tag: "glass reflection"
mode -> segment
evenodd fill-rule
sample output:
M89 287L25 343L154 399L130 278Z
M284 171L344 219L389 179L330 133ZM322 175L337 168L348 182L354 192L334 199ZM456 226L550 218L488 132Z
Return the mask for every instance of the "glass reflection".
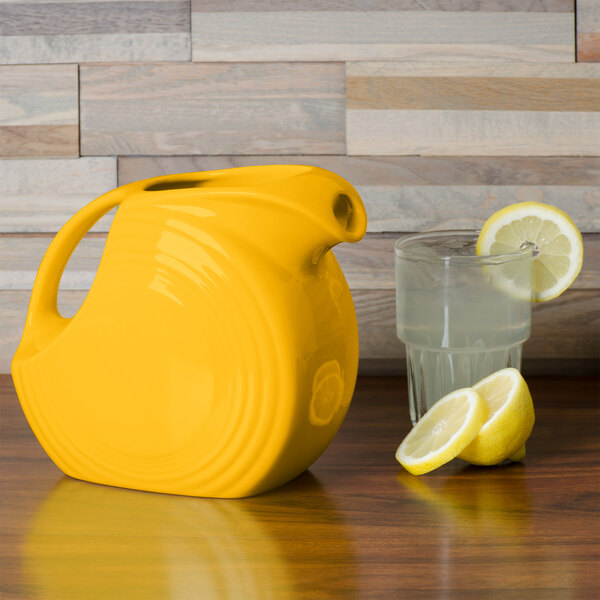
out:
M307 591L300 556L308 540L326 523L336 540L336 554L343 559L351 589L355 559L353 548L337 509L314 476L306 472L291 483L269 494L241 500L198 498L148 493L91 484L63 477L41 504L33 517L23 548L22 578L30 598L40 599L81 600L120 598L152 600L193 598L212 599L276 599L297 598ZM298 506L298 494L303 494L307 501ZM320 578L327 574L315 573Z
M403 471L398 474L398 480L410 493L413 498L422 501L442 520L443 524L462 536L487 538L528 536L531 525L531 512L532 500L526 484L525 468L520 462L505 466L494 469L467 466L459 472L441 480L437 479L425 480ZM498 468L503 470L502 476L498 476Z

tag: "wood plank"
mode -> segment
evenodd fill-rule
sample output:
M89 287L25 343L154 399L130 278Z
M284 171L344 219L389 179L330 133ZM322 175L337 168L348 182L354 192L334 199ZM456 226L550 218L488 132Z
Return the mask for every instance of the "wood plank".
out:
M577 33L577 60L584 62L600 62L600 32L596 33Z
M347 154L495 155L522 155L539 156L562 155L600 155L600 65L522 65L518 64L488 65L450 65L446 71L440 62L427 64L362 62L347 65Z
M402 234L369 234L357 244L341 244L335 247L333 251L341 266L350 287L355 290L364 289L394 289L394 242ZM0 237L0 290L31 290L37 269L46 250L53 236L6 235ZM79 244L71 258L61 281L61 290L88 290L91 286L104 246L106 238L105 234L92 234L85 237ZM572 285L571 289L600 289L600 234L584 234L584 261L582 272Z
M598 110L600 94L600 78L592 79L499 77L445 76L373 77L346 77L347 109L391 109L402 110L419 109L442 110L486 110L588 112Z
M577 60L583 62L600 62L600 6L596 0L577 0L576 4L577 44Z
M54 2L41 0L33 2L17 1L0 2L0 64L63 63L113 61L174 60L189 60L191 55L190 26L190 0L121 0L74 1Z
M0 37L0 64L12 65L19 64L32 64L137 61L184 61L190 58L191 46L189 33L128 33L120 34L19 35Z
M47 35L145 33L188 33L190 25L190 0L147 0L135 1L127 0L83 2L64 1L60 2L9 2L0 2L0 36L40 36Z
M78 74L76 65L28 65L26 66L0 66L0 87L2 94L0 101L0 156L5 157L32 156L79 156L78 109Z
M0 232L56 232L77 211L89 202L104 193L116 187L116 159L112 157L55 159L0 159L0 181L2 181L2 211L0 215ZM107 230L112 217L108 216L91 230Z
M0 126L27 125L78 125L78 72L77 65L35 65L15 66L0 66L0 87L2 91L0 102Z
M322 60L342 61L347 60L512 60L519 61L572 62L574 53L574 14L569 12L501 12L397 10L321 11L292 10L286 11L235 11L219 12L203 11L202 4L196 2L192 7L192 56L194 61L223 61ZM223 30L228 32L227 40L223 38Z
M532 155L542 156L573 155L595 156L600 154L600 112L575 113L571 112L507 111L408 110L347 110L347 154L352 155L377 154L386 155L408 154L431 155Z
M327 63L301 64L272 63L268 64L161 64L97 66L82 66L80 71L81 85L81 154L86 155L125 154L262 154L271 152L286 153L344 153L344 65Z
M362 197L368 212L368 232L417 231L428 229L480 228L490 215L504 206L520 201L542 201L566 210L582 232L600 231L600 157L501 157L335 156L260 156L119 157L119 184L123 184L163 174L189 172L262 164L312 164L337 173L354 185Z
M455 62L451 63L440 61L417 62L413 61L353 61L346 64L346 74L348 78L373 77L407 78L412 77L501 77L519 79L598 79L600 75L600 66L591 64L533 63L499 62L495 63L483 62Z
M597 360L600 356L600 292L596 290L576 290L568 290L557 298L551 301L534 305L531 338L524 344L523 357L529 359L560 359L593 358ZM405 358L404 345L396 338L395 319L395 292L391 290L353 290L353 296L358 320L361 358L376 359Z
M36 125L12 126L0 126L0 152L3 157L37 157L41 156L50 157L75 157L79 155L79 125Z
M225 3L220 0L192 0L192 10L196 12L275 11L361 11L369 10L386 11L392 10L397 11L403 10L416 11L477 11L500 12L508 11L529 12L573 12L573 0L567 0L304 0L300 2L296 0L229 0Z

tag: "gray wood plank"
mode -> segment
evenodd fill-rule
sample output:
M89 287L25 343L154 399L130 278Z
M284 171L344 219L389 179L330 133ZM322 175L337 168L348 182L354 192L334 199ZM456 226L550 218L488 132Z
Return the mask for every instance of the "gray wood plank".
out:
M71 1L55 2L42 0L34 2L16 0L0 2L0 64L65 63L111 61L171 60L189 60L191 53L190 26L190 0L119 0Z
M192 0L192 10L196 12L210 12L255 11L259 12L286 11L397 11L403 10L418 11L481 11L502 12L507 11L530 12L573 12L573 0L229 0L225 2L221 0Z
M116 157L100 157L96 158L52 159L0 159L0 181L2 181L2 210L0 214L0 232L56 232L72 215L89 202L104 193L116 187ZM110 224L110 215L95 226L93 230L107 230Z
M141 33L188 33L190 25L190 0L143 0L139 1L119 0L109 2L99 0L91 2L76 2L72 1L52 2L17 2L6 1L0 2L0 36L34 36L47 35Z
M290 11L200 12L197 2L192 8L192 55L194 61L279 60L496 60L572 62L574 53L574 13L560 12L518 12L420 11Z
M78 70L76 65L13 65L15 66L0 66L0 88L2 92L0 99L0 126L67 125L78 125Z
M347 110L347 152L351 155L378 154L463 155L535 155L540 156L573 155L596 156L600 154L600 112L579 113L563 112L428 110Z
M566 211L583 232L600 231L600 157L504 157L328 156L265 156L141 157L119 158L119 184L169 173L189 172L261 164L312 164L332 171L347 179L359 192L368 211L368 232L399 231L418 231L427 229L480 228L493 212L514 202L535 200L552 204Z
M189 33L119 33L113 34L19 35L0 37L0 64L9 65L22 64L75 63L141 61L185 61L190 59L191 45Z
M344 118L344 65L327 63L305 64L270 63L266 64L161 64L97 66L81 66L81 154L86 155L127 154L202 154L331 153L345 153Z

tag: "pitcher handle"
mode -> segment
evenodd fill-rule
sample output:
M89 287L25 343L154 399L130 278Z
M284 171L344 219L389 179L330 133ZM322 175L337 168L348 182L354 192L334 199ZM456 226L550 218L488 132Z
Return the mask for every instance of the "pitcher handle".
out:
M49 246L43 258L37 273L33 287L27 315L24 336L39 351L55 338L67 326L71 319L63 317L58 311L57 300L59 286L62 275L71 255L83 237L96 222L109 211L122 202L126 194L122 188L117 188L92 201L71 217L59 231Z

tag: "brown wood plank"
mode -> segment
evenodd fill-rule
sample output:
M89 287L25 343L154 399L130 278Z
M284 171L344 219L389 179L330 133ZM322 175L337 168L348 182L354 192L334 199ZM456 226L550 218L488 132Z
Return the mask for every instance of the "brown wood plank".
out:
M568 290L559 297L546 303L535 304L532 320L532 335L523 347L523 357L529 359L538 358L551 359L592 358L597 360L600 356L600 292L596 290ZM396 338L395 319L395 292L391 290L354 290L353 295L358 318L361 349L361 358L386 359L396 357L400 359L404 357L404 345Z
M365 598L462 598L484 600L523 598L530 600L596 599L600 590L597 574L600 542L597 524L597 504L600 444L597 377L528 378L537 414L524 462L490 468L471 467L457 459L421 478L409 476L394 460L395 449L410 428L406 378L360 378L346 419L331 445L307 473L273 492L238 501L190 498L137 492L86 483L63 476L42 450L24 418L9 376L0 376L0 487L0 557L3 567L0 594L12 600L39 598L120 598L124 592L151 600L172 596L175 590L193 590L198 597L357 600Z
M0 126L0 152L3 157L77 157L79 153L79 130L78 125L14 125L10 126Z
M350 77L346 78L347 108L354 109L405 110L409 109L432 110L502 110L587 112L600 110L600 79L578 79L506 77L476 77L470 76L442 77L388 77L375 76L371 77Z
M600 32L596 32L592 33L577 33L577 60L581 62L600 62Z
M82 66L80 71L81 87L81 155L128 154L227 154L246 153L257 154L302 152L307 153L343 153L345 149L344 124L344 65L327 63L285 64L175 64L161 64L94 66Z

